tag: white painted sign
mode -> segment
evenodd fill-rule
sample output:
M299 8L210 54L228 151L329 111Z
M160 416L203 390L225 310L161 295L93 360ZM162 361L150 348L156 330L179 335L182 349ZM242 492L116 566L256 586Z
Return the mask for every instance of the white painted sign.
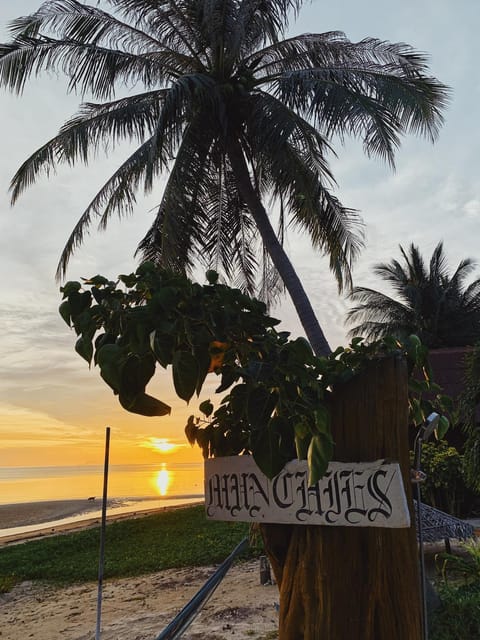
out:
M315 485L308 487L307 461L291 460L273 480L269 480L259 469L251 456L233 456L205 460L205 505L207 517L215 520L336 526L377 527L401 528L410 526L410 518L399 463L385 463L381 461L354 463L330 462L326 475Z

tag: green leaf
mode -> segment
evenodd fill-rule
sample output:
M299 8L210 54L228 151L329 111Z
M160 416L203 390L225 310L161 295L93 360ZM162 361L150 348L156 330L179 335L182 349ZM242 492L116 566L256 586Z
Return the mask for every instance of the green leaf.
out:
M270 423L259 431L252 446L252 454L256 463L260 469L267 477L271 479L277 475L284 467L286 460L280 451L280 439Z
M294 430L295 444L297 459L302 460L307 459L308 449L311 439L311 435L310 431L309 426L306 422L300 422L295 425Z
M101 346L96 353L96 361L100 369L100 374L102 378L113 390L117 394L119 393L121 385L121 377L122 369L126 361L126 355L123 349L117 344L112 344L108 343Z
M73 319L73 324L77 335L80 334L89 339L92 339L96 331L96 323L91 314L89 310L84 310Z
M72 292L79 292L81 288L81 283L77 281L69 281L59 289L62 293L63 291L64 297L68 297Z
M188 419L187 424L185 427L185 434L190 445L192 446L195 444L196 440L197 433L199 428L195 422L195 419L193 415L190 415Z
M205 379L209 372L211 358L209 352L208 345L204 344L195 346L193 351L194 357L197 363L198 369L198 375L195 389L197 396L199 395L203 386Z
M308 450L307 459L309 479L309 487L314 485L325 475L329 463L333 455L333 442L330 436L322 434L312 437Z
M126 285L126 287L132 288L135 286L137 279L136 275L133 273L129 274L122 274L118 276L118 279Z
M164 286L156 291L152 297L151 304L152 308L156 313L165 312L169 313L175 309L179 302L179 291L177 287L169 286Z
M422 407L421 402L416 398L411 398L409 402L409 420L415 425L419 425L424 421L425 417Z
M90 291L86 291L82 293L78 293L77 291L73 291L68 297L68 300L70 304L71 314L73 320L90 306L92 297Z
M92 341L88 339L81 335L75 343L75 350L81 357L87 361L90 366L93 355L93 345Z
M135 397L139 394L144 392L146 386L155 372L155 360L150 355L142 356L135 354L129 354L121 369L120 382L120 395Z
M83 279L84 284L87 285L97 286L106 285L109 283L109 280L103 276L99 275L97 275L93 277L88 279Z
M247 418L249 423L253 429L258 428L263 428L269 421L278 402L278 392L269 390L263 386L257 386L248 394L247 403Z
M442 415L439 420L439 422L436 429L435 430L435 435L438 440L440 440L444 438L448 430L450 425L449 421L447 417Z
M294 429L295 436L297 436L302 439L306 438L309 434L310 432L309 425L305 422L299 422L295 424Z
M134 396L132 396L127 393L119 393L119 399L120 403L123 408L132 413L138 414L151 417L169 415L171 412L171 407L155 398L144 393L140 393Z
M270 427L279 437L279 451L285 461L291 459L295 456L295 447L294 432L291 427L290 421L285 416L274 415L270 421Z
M221 383L215 390L216 393L219 393L229 388L232 384L238 380L240 376L239 376L238 372L231 367L223 366L221 376Z
M155 264L151 261L145 261L137 268L136 273L138 276L142 277L150 273L153 273L157 271L157 268Z
M150 347L154 354L156 359L163 368L165 368L172 363L173 357L173 342L172 337L154 331L150 333Z
M207 400L202 402L199 406L199 410L207 417L209 417L212 413L214 409L214 407L210 400Z
M173 372L173 381L177 395L188 403L195 392L198 378L198 363L190 351L176 351L173 356L172 368Z
M454 403L453 398L447 395L441 394L438 397L438 401L443 409L448 411L452 411L454 408Z
M318 434L330 435L330 412L326 406L320 404L314 412L315 422L315 427Z
M303 438L295 435L295 441L296 455L298 460L306 460L308 455L308 451L311 440L311 436L309 435Z
M60 304L59 308L59 312L61 316L65 322L70 328L71 325L71 312L70 305L67 299Z
M211 285L217 284L219 276L217 272L211 269L206 271L206 276L207 282Z
M314 354L312 348L310 344L306 339L302 337L297 337L291 344L294 353L300 362L310 362L314 358Z
M123 364L126 359L125 353L124 349L115 343L108 343L101 346L97 351L96 358L97 364L101 367L107 364L113 364L119 367Z

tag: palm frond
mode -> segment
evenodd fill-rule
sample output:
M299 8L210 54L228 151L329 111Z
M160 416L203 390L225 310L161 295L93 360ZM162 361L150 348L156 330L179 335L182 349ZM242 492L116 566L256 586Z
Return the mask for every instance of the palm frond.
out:
M104 230L112 214L116 213L120 216L132 213L136 198L136 193L146 170L151 161L151 147L152 143L151 139L144 143L122 164L97 193L83 213L73 230L62 252L57 269L56 276L59 280L65 275L68 263L75 249L81 245L94 217L100 217L99 228Z
M85 103L81 106L79 112L61 127L59 134L43 145L22 164L11 181L12 205L16 201L23 191L37 180L41 174L47 175L61 163L73 165L79 160L87 164L89 159L103 145L107 149L119 141L134 139L140 143L151 134L160 112L160 104L163 98L164 91L153 91L102 104Z
M212 117L222 108L218 106L218 93L216 85L211 78L202 74L189 74L183 76L173 83L165 93L161 111L155 125L152 149L153 157L160 156L173 153L173 149L178 147L182 138L185 121L190 113L199 109L206 115L204 122L205 127ZM147 174L147 180L150 189L156 176L154 169L156 165L153 162Z
M332 177L325 159L324 141L309 124L288 110L280 103L268 96L259 95L256 99L250 101L249 118L245 126L251 142L251 156L254 161L255 170L261 177L261 187L265 190L270 190L277 199L281 199L290 212L291 222L307 232L312 241L313 246L322 250L330 256L330 267L336 278L340 289L350 285L350 268L362 244L359 218L353 210L343 207L323 184Z
M471 345L480 340L480 280L475 280L467 287L463 287L464 279L474 266L471 260L462 260L453 275L449 276L442 242L438 244L431 257L428 271L418 247L412 243L407 250L400 246L404 266L394 259L388 264L375 265L374 272L392 286L399 297L394 298L375 290L363 287L355 287L349 297L356 305L347 313L347 323L359 323L350 330L350 335L364 335L368 340L391 334L401 337L415 332L428 347L449 347Z
M92 6L73 0L52 0L42 4L40 8L31 15L18 18L10 23L9 30L14 38L25 37L35 38L42 34L46 35L49 33L56 34L57 38L95 44L115 49L125 50L139 53L158 50L163 48L162 42L144 30L135 27L130 23L121 21L114 15Z
M276 42L287 32L290 14L296 15L303 2L299 0L240 0L238 8L236 32L236 37L233 43L234 53L243 57L252 51L263 46L268 42Z
M139 244L136 253L146 259L152 260L159 265L182 271L187 270L192 261L192 251L195 246L202 246L201 232L206 223L205 201L209 202L214 174L215 164L212 159L216 152L210 129L205 127L203 113L190 121L183 134L164 192L156 217L151 227Z

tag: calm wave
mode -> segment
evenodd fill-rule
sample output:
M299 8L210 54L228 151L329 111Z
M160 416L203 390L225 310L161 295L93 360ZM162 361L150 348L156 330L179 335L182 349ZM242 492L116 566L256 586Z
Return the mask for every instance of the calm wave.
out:
M103 465L89 466L8 467L0 467L0 504L8 504L39 501L84 498L92 496L101 497L103 492ZM157 464L125 465L110 465L108 477L108 496L116 498L146 499L203 498L203 466L202 462L188 463L164 463Z

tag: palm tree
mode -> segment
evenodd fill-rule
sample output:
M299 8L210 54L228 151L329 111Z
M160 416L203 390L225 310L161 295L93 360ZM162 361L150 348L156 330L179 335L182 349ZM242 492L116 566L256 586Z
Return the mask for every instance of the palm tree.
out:
M442 241L435 248L427 268L418 248L412 242L407 252L400 246L403 264L394 259L389 263L375 265L374 272L394 289L395 297L364 287L354 287L349 297L357 304L348 313L348 323L356 325L350 331L351 336L363 336L370 341L390 334L399 337L405 337L414 333L430 348L473 346L480 338L480 279L476 279L467 285L466 281L477 264L470 259L462 260L451 276L449 272Z
M317 353L328 353L329 347L303 287L281 242L287 223L310 235L313 246L327 254L340 290L351 282L350 267L362 244L358 214L342 205L330 190L335 183L326 160L331 138L349 135L362 139L367 156L380 156L392 165L401 135L410 132L436 139L448 93L446 87L429 75L425 57L408 46L369 39L353 44L340 32L285 37L290 13L298 13L302 0L103 0L111 12L74 0L46 0L35 13L11 22L12 41L0 46L0 83L20 94L27 80L44 69L64 73L69 79L69 89L98 101L84 103L77 114L64 124L57 135L32 154L18 170L12 182L12 202L41 175L61 163L86 162L104 144L134 139L139 145L98 192L82 214L61 255L57 276L63 278L72 252L81 243L94 217L104 229L111 215L132 213L139 189L148 193L160 175L169 175L155 221L139 247L139 254L164 266L187 272L199 259L223 268L227 278L239 275L248 291L253 289L258 269L278 273L293 301L310 342ZM280 228L276 231L264 205L268 197L278 204ZM122 84L132 89L141 84L144 90L115 98ZM269 257L265 266L257 257L257 235L262 255Z

